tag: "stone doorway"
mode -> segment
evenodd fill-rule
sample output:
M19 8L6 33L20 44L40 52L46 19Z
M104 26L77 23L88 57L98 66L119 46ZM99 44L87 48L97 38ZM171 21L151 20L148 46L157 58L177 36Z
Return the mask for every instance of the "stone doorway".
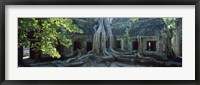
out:
M78 51L76 50L81 49L81 42L77 41L76 41L73 43L74 51Z
M121 41L119 40L118 39L115 43L117 49L121 49Z
M132 42L132 47L133 49L131 50L138 50L138 43L139 42L136 41Z
M92 49L92 42L87 42L87 52L91 51Z

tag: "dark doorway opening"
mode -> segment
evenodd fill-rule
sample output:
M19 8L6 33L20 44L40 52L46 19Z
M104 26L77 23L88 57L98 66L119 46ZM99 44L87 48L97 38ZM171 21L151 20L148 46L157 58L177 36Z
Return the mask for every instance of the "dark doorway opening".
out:
M109 48L109 43L110 42L106 41L106 48Z
M77 49L81 49L81 42L75 41L73 47L74 45L74 51L79 50Z
M92 50L92 42L87 42L87 52Z
M116 48L121 48L121 42L122 41L118 40L114 43L116 44Z
M156 51L156 41L147 41L147 49L145 50L152 51Z
M132 46L133 50L138 50L138 43L139 42L135 41L133 43L132 41Z

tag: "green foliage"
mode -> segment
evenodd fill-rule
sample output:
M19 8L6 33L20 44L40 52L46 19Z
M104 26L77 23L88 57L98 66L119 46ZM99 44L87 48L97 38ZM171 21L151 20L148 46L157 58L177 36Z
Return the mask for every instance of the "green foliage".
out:
M163 18L163 19L165 23L169 29L175 28L175 22L176 18Z
M138 20L140 18L132 18L132 22L134 22Z
M177 25L176 20L179 18L163 18L164 21L168 29L170 29L171 37L171 47L172 49L175 39L176 32L175 29L177 29L176 26ZM181 36L182 38L182 34L181 32ZM181 40L182 40L182 39L181 38Z
M73 24L71 19L67 18L19 18L18 21L18 38L19 46L26 46L30 45L30 47L36 51L41 50L43 54L45 54L49 55L53 57L60 58L60 55L56 48L56 45L60 44L66 47L70 47L68 46L72 45L72 41L69 39L67 39L67 36L68 32L73 33L83 33L83 31ZM32 43L30 42L34 40L38 42ZM32 40L30 39L33 38Z

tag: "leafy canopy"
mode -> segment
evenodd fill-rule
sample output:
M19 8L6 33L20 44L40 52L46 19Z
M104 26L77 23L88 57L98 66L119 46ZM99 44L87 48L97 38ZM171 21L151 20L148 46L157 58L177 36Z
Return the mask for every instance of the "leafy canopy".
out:
M167 28L168 28L170 29L175 28L175 22L176 18L163 18L164 21L167 26Z
M132 22L134 22L140 19L138 18L132 18L132 20L131 18Z
M30 45L30 48L36 50L34 51L38 51L41 50L43 54L45 54L49 55L53 57L60 58L61 55L59 53L56 48L56 45L60 44L66 47L70 47L68 46L72 45L72 41L69 39L67 39L68 32L69 33L83 33L83 31L77 27L77 26L72 23L72 19L68 18L19 18L18 21L18 35L19 41L18 39L19 45L20 46L26 46ZM30 43L34 40L38 41L34 43ZM32 41L30 37L31 36L33 37Z

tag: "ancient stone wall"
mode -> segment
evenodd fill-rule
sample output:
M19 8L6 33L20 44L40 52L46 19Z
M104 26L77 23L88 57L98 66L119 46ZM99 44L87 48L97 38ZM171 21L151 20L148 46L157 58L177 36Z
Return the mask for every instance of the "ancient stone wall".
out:
M142 48L141 51L142 54L149 55L159 55L160 49L161 51L160 47L161 41L160 43L159 36L141 36L142 47L141 45ZM124 43L125 37L119 36L121 37L116 37L116 40L114 41L120 41L121 45L120 43L121 46L121 50L124 51L125 51L124 46L126 43ZM133 46L138 46L139 48L139 45L133 45L134 42L138 42L136 37L130 37L130 41L129 42L131 43L131 47L129 47L133 50L131 51L138 51L136 50L132 49L135 47ZM155 42L155 48L156 50L155 51L149 50L147 48L148 44L147 46L147 42L151 41L149 42Z
M159 55L160 49L159 45L160 47L160 43L159 36L143 36L142 39L142 51L144 55ZM156 46L155 44L156 47L156 50L155 51L149 50L147 48L149 40L151 43L152 41L155 42Z

